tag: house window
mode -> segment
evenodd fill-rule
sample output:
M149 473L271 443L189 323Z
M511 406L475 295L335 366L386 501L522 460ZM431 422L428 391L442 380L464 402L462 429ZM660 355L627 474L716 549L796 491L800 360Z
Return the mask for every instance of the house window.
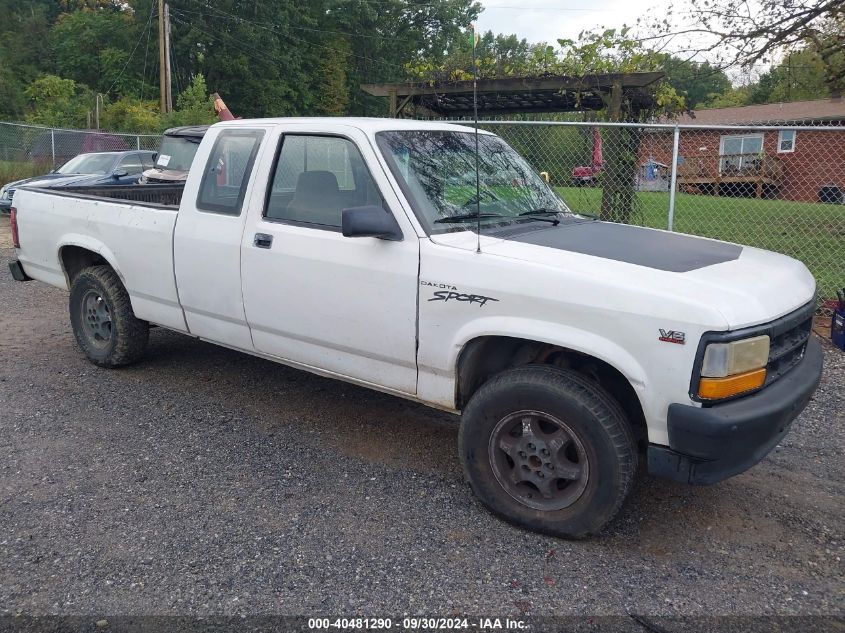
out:
M763 147L763 134L750 134L746 135L722 136L720 144L720 174L743 174L753 170L760 164Z
M794 152L795 148L796 130L783 130L779 132L778 139L778 153L789 153Z

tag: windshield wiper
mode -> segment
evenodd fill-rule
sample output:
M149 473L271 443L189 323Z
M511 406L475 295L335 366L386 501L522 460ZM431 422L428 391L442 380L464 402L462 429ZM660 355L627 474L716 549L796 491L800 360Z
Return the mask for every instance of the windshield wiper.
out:
M480 218L504 217L503 214L497 213L483 212L485 213L472 213L462 214L441 218L434 220L434 223L457 223L467 221L476 220Z
M547 217L544 216L557 215L561 212L551 210L544 208L540 208L538 209L519 213L518 216L523 217L529 217L532 219L540 221L545 221L551 223L556 226L560 223L560 219Z

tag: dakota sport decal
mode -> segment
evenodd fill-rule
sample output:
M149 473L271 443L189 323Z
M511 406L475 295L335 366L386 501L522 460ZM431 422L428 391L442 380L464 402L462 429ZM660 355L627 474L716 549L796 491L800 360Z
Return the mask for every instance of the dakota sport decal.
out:
M425 281L421 281L419 285L439 288L439 290L435 290L432 297L428 299L429 302L436 301L442 301L447 302L452 300L460 302L466 302L472 304L478 304L479 307L483 307L487 302L498 302L499 300L494 298L481 295L460 292L456 287L450 284L437 283Z

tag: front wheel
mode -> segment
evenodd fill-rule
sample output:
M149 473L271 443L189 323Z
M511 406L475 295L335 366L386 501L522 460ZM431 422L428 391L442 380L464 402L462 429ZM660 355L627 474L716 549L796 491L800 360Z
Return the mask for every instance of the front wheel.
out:
M110 266L101 265L86 268L74 280L71 286L69 305L72 328L78 344L91 362L102 367L117 367L133 363L143 355L148 342L149 328L147 323L136 318L133 312L128 294L118 276Z
M597 532L617 514L629 492L635 474L637 459L631 428L619 404L602 388L579 374L554 367L534 365L508 370L489 380L472 397L463 413L459 439L460 452L465 472L474 491L490 510L511 523L536 531L569 538L579 538Z

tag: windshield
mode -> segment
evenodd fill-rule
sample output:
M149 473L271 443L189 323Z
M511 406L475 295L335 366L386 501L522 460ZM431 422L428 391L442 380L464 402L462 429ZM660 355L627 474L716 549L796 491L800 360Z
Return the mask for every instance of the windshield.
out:
M460 228L471 229L475 226L476 210L475 134L471 132L429 131L390 131L377 134L378 143L395 176L406 191L417 214L430 232L442 232ZM498 137L486 134L478 134L479 152L478 160L480 187L479 205L482 225L509 223L516 221L532 221L525 215L538 214L571 213L564 203L526 162L523 158Z
M115 159L115 154L101 154L81 154L71 159L56 170L56 173L65 174L80 174L103 175L111 172L111 168Z
M155 167L169 170L180 171L188 171L199 146L201 139L196 137L174 136L163 136Z

